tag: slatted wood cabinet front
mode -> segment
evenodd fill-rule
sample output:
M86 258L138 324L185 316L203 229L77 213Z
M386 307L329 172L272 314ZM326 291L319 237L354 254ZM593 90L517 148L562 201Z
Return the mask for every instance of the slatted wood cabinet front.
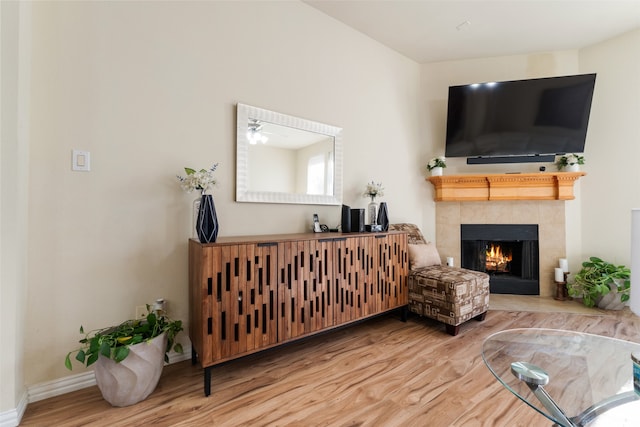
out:
M348 234L332 233L229 237L221 238L214 244L202 244L193 239L189 241L189 294L190 312L189 333L192 344L194 364L197 360L205 369L205 395L210 394L210 366L264 349L404 306L408 303L408 266L407 235L402 232Z

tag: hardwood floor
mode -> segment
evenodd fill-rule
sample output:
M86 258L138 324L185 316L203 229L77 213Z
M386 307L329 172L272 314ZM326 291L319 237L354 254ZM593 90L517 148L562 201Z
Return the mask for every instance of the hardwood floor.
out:
M432 320L412 316L403 324L395 313L215 367L212 374L211 397L203 395L203 370L187 361L166 366L157 389L147 400L130 407L116 409L103 400L96 386L29 404L20 426L142 426L198 426L205 425L228 426L489 426L515 426L552 425L549 421L516 398L496 381L482 361L481 346L486 336L501 330L522 327L540 327L581 331L640 342L640 318L625 310L621 312L598 312L588 314L490 310L484 322L470 321L462 326L459 336L453 337L444 333L444 326Z

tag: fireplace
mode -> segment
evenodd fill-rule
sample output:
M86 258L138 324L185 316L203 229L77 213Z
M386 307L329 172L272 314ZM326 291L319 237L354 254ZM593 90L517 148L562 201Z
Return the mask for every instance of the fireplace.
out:
M538 224L461 224L461 266L468 269L485 272L490 275L490 292L500 294L540 295L539 265Z

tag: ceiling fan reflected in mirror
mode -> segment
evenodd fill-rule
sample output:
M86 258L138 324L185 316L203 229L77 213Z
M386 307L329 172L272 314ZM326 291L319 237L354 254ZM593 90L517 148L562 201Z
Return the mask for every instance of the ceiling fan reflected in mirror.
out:
M255 145L259 142L263 144L267 142L269 138L261 132L263 127L262 123L256 119L250 119L248 125L247 138L251 145Z

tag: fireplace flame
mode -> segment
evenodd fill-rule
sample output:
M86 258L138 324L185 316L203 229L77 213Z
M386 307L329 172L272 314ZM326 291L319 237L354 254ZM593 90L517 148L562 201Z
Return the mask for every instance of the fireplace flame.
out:
M512 255L509 251L505 250L498 244L494 244L492 243L486 251L486 270L488 271L509 272L509 263L512 259Z

